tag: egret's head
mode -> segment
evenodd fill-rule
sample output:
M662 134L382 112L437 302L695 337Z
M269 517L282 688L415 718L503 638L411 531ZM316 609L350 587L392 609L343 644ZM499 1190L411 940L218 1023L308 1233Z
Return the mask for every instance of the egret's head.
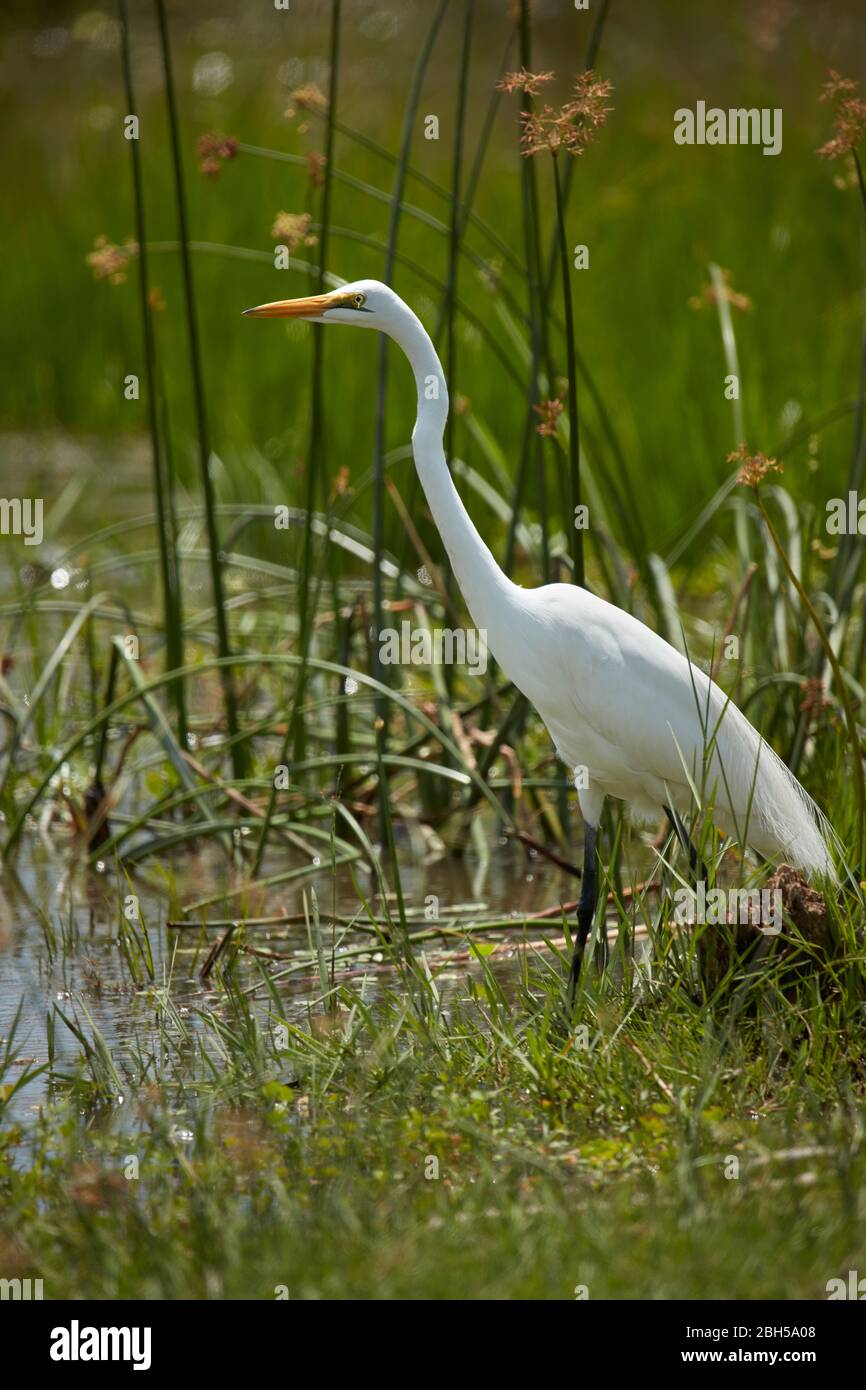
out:
M394 327L402 303L389 287L375 280L362 280L345 285L321 295L271 302L244 311L247 316L263 318L302 318L321 323L341 323L374 328L388 332Z

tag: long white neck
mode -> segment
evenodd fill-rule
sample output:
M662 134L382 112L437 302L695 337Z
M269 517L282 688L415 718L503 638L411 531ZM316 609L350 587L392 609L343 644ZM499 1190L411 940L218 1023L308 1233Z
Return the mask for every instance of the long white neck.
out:
M412 445L416 468L433 517L444 544L466 604L477 627L487 629L491 637L518 590L501 570L470 518L452 480L442 443L449 406L448 391L442 367L430 337L418 318L407 306L403 305L404 314L390 334L406 355L414 373L418 402Z

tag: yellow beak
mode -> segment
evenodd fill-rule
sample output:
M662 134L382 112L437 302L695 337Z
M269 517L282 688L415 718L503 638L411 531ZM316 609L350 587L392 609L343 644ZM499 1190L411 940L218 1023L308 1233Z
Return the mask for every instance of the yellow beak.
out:
M301 318L317 318L322 316L323 312L334 304L333 298L325 294L310 297L270 302L244 311L245 316L264 318L280 317Z

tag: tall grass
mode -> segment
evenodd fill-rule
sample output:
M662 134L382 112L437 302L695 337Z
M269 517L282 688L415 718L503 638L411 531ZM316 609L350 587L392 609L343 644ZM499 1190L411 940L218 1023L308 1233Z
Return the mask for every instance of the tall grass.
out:
M385 439L387 411L388 371L388 338L380 335L375 420L373 509L373 671L378 680L387 683L389 676L380 659L380 635L384 626L383 560L385 531L384 512ZM390 202L390 211L382 279L390 284L394 271L405 184L423 79L450 0L440 0L419 53L405 107L399 154ZM378 717L384 720L387 729L387 701L379 701Z
M455 453L454 443L457 414L456 406L458 381L457 364L458 357L456 304L460 259L462 178L474 11L474 0L464 0L464 20L457 77L457 93L455 106L450 219L447 270L444 301L444 311L447 340L446 368L449 394L455 401L455 407L448 411L444 440L445 454L450 466ZM453 601L453 577L448 566L446 584L449 601ZM451 692L453 685L453 670L449 668L445 671L447 691Z
M583 528L578 525L578 511L581 506L580 451L578 385L576 365L574 320L570 279L571 275L559 159L554 152L552 160L561 265L565 328L566 357L569 387L568 396L569 422L569 455L571 494L571 524L569 529L571 537L574 581L582 587L585 582L585 573L583 549Z
M525 503L524 492L527 483L529 458L535 458L537 498L541 531L541 577L545 582L552 578L550 551L550 526L543 442L537 431L538 421L537 411L543 396L542 381L546 383L547 394L553 394L554 376L550 346L547 300L541 281L540 223L536 171L534 160L520 159L521 195L528 295L528 311L531 348L529 397L521 445L521 454L513 502L513 519L510 533L508 561L512 558L516 524ZM528 0L521 0L518 19L520 64L527 72L532 70L531 14ZM526 91L522 103L524 111L532 112L533 97ZM573 528L564 517L564 534L570 536Z
M311 635L311 620L320 591L318 579L314 578L313 557L313 516L317 485L321 493L324 509L328 510L325 390L325 339L323 334L313 332L311 344L310 431L306 475L305 510L306 514L302 560L302 572L306 579L299 590L299 649L303 658L307 656ZM326 121L325 155L319 224L319 261L315 293L322 294L326 287L325 276L329 258L330 212L333 183L334 136L338 94L341 9L340 0L332 0L330 22L328 107ZM305 753L303 721L298 717L299 699L295 700L289 729L294 761L300 761ZM297 689L300 695L303 685L303 666ZM280 761L286 761L288 741Z
M129 142L137 244L141 322L145 369L144 376L148 426L150 434L162 586L166 661L169 669L179 669L184 663L183 638L183 602L174 530L171 524L172 498L172 481L161 437L157 400L158 378L148 271L148 248L139 138ZM132 73L132 46L126 0L119 0L123 76L128 114L137 112ZM170 688L180 742L185 748L187 740L187 723L183 682L175 681Z
M204 502L204 514L207 531L210 575L219 654L226 659L230 654L230 641L223 580L220 544L215 511L215 493L211 471L211 448L187 220L182 151L172 63L170 38L163 0L155 0L169 127L178 229L190 371L196 424L200 483ZM221 671L225 704L227 734L231 744L231 755L235 776L243 777L248 767L244 743L237 738L239 730L237 700L232 669L228 663Z
M330 510L327 471L325 391L325 340L323 334L312 333L310 430L307 459L301 582L299 588L298 646L302 662L278 763L286 766L290 749L294 763L303 762L305 755L305 730L302 708L306 669L312 634L312 621L320 591L320 581L313 564L314 512L317 483L322 494L328 535L330 531ZM324 165L319 228L319 263L316 279L316 294L325 291L331 221L330 216L339 78L341 0L332 0L329 48L329 81ZM258 873L265 850L276 802L276 786L272 782L256 851L250 870L252 878ZM324 550L330 565L333 557L327 542ZM333 588L335 607L340 601L336 583Z

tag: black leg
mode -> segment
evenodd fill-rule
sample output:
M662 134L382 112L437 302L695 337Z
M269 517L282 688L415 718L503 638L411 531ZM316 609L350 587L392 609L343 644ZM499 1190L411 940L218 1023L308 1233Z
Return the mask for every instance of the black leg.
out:
M585 945L591 930L597 904L598 890L598 879L596 859L597 827L585 823L585 836L581 894L577 908L577 935L570 973L569 984L570 995L573 1001L581 969Z
M665 806L664 809L668 819L684 850L688 853L690 866L695 881L707 881L707 871L687 833L684 823L676 810Z

